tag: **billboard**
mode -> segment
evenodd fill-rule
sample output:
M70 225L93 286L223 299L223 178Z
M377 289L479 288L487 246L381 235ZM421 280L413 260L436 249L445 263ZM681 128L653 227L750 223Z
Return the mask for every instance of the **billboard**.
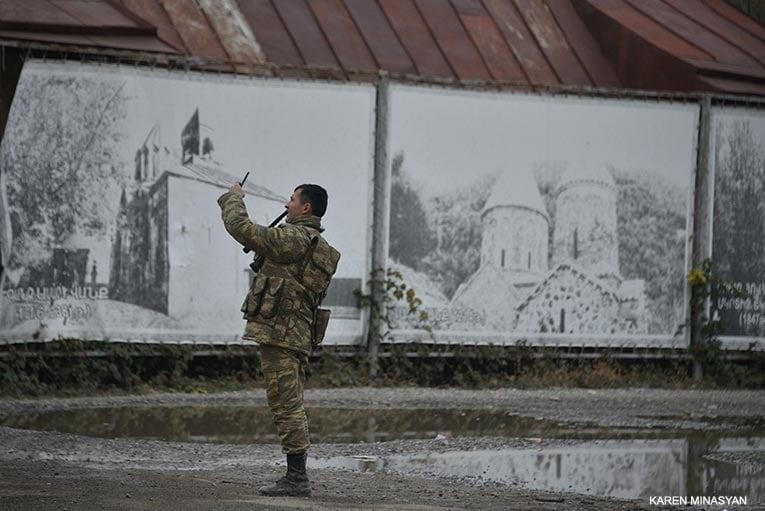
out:
M765 113L761 110L738 108L713 108L712 165L714 182L712 225L712 258L721 277L743 291L743 296L737 296L718 290L713 293L711 304L712 318L720 321L723 345L745 347L752 343L763 345L765 341L765 204L762 199L765 188Z
M419 329L407 307L398 307L391 322L393 341L430 338L439 342L509 344L524 342L532 344L610 346L685 346L685 334L674 335L687 316L685 279L692 222L691 210L692 182L695 168L698 107L694 105L501 93L484 93L395 86L391 90L389 228L387 244L388 267L397 270L420 297L432 334Z
M329 205L323 220L327 240L342 252L339 268L324 303L333 310L327 343L355 343L361 340L362 324L353 289L362 288L369 272L370 185L372 172L374 88L370 86L319 84L106 66L29 61L23 69L0 152L6 196L3 211L9 212L13 248L6 264L0 319L0 341L48 340L61 337L171 342L239 342L244 325L240 308L253 274L248 265L252 258L224 231L216 199L249 170L245 199L251 219L263 224L278 216L296 185L316 182L328 189Z

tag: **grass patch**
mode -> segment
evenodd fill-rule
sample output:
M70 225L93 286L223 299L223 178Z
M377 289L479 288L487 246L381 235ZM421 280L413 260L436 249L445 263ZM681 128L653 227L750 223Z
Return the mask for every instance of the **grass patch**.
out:
M627 359L603 352L576 355L552 349L487 346L476 347L398 344L385 346L380 355L378 378L370 380L366 353L355 348L327 347L312 356L307 384L307 388L357 386L413 386L476 388L533 388L556 387L610 388L625 387L759 389L765 388L765 354L751 351L744 360L729 360L723 351L711 351L705 360L705 378L700 384L691 379L689 358ZM0 347L0 395L8 397L138 394L161 392L209 393L260 388L264 386L257 347L236 346L129 344L66 339L49 343L14 344Z

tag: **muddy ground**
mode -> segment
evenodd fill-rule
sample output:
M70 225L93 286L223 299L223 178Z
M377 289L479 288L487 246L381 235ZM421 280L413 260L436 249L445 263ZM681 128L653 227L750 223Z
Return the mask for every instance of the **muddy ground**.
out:
M258 496L257 487L281 475L282 456L277 445L235 445L123 439L103 439L57 433L30 431L0 427L0 509L58 510L107 509L197 510L208 509L340 509L429 510L452 509L594 510L661 509L644 501L629 501L572 494L531 491L462 478L443 478L309 468L314 493L311 498L270 498ZM765 414L765 391L633 390L588 390L566 389L526 390L505 389L481 391L409 388L357 388L349 389L309 389L305 395L308 408L326 407L366 409L399 408L493 409L575 425L613 427L702 429L726 427L726 418L762 419ZM164 394L138 396L0 401L0 416L12 413L116 406L265 405L265 393L261 391L210 395ZM458 438L446 440L403 440L370 444L316 444L309 455L319 459L351 455L385 455L488 448L526 447L562 442L554 439ZM765 458L760 452L746 462L762 468Z

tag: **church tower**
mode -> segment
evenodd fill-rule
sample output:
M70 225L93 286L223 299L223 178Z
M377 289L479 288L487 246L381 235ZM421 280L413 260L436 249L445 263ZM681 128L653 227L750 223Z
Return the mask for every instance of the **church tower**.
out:
M617 215L616 211L617 191L615 183L609 171L603 167L587 165L576 165L569 168L562 176L557 186L556 213L555 229L553 239L553 264L570 263L597 276L607 276L620 278L618 255Z
M495 185L482 213L482 229L481 266L492 265L497 269L508 274L513 280L526 281L538 279L548 268L548 239L549 219L547 211L534 178L528 168L518 172L509 171L502 174Z
M135 157L135 161L134 180L139 187L148 188L153 184L162 172L161 151L161 137L159 124L157 122L149 132L143 143L136 152Z

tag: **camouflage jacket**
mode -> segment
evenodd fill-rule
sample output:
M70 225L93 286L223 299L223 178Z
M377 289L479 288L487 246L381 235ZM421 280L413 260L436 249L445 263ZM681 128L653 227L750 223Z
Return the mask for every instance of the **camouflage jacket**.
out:
M227 192L218 199L225 228L236 241L265 258L263 266L255 276L250 290L242 306L242 311L247 322L243 338L256 341L261 344L270 344L309 353L317 309L326 294L327 289L340 257L340 253L326 242L321 235L320 217L304 216L272 228L252 223L249 219L244 201L238 194Z

